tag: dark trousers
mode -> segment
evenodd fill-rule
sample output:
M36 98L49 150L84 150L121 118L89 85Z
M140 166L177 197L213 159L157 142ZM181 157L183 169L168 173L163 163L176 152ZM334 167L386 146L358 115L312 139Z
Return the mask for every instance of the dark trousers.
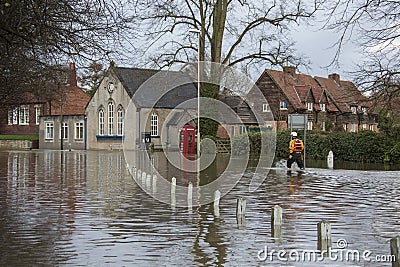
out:
M294 161L295 162L296 162L299 168L301 169L305 168L304 167L302 159L302 154L300 153L291 153L292 157L287 160L287 167L290 168L291 168L291 167Z

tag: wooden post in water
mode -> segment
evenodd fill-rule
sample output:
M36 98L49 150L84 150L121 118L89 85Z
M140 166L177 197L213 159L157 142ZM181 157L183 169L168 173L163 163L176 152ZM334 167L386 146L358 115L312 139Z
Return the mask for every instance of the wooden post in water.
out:
M283 223L282 209L279 205L275 205L272 209L271 214L271 234L273 238L281 238L282 236L282 221Z
M390 244L391 254L394 258L392 262L392 267L400 267L400 236L396 236L398 237L395 237L390 240Z
M188 197L187 195L188 209L191 210L192 210L192 202L193 188L193 184L190 182L189 181L188 188Z
M321 251L330 251L331 247L332 249L331 232L331 227L330 223L324 220L320 221L317 226L318 238L318 242L317 249Z
M239 226L240 227L245 225L245 215L246 203L246 199L242 197L241 197L237 199L237 208L236 210L237 222Z
M334 156L333 151L329 151L327 159L327 164L329 169L333 169L334 163Z
M176 202L176 178L174 177L172 178L171 189L171 205L174 209Z
M214 209L214 214L215 218L219 218L220 216L219 209L219 205L221 194L219 190L216 190L214 194L214 201L213 205Z

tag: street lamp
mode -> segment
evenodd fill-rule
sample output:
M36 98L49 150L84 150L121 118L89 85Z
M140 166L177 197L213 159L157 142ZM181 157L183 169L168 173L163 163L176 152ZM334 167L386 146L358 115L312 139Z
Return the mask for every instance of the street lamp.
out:
M197 104L198 106L197 111L198 115L197 122L197 159L199 162L200 152L200 41L201 41L200 37L201 31L197 29L190 29L189 32L192 32L197 33L198 41L198 60L197 79L197 97L198 95ZM200 170L200 168L198 168L198 173Z

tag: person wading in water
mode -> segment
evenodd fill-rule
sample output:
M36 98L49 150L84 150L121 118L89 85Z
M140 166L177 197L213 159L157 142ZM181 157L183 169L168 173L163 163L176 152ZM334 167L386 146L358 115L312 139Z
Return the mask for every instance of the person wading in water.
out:
M304 146L303 141L297 138L297 133L292 131L291 135L291 139L292 139L289 144L289 149L290 151L289 158L287 161L287 168L289 168L290 169L294 161L295 162L296 162L298 167L302 170L304 170L304 166L302 158L302 151L304 150Z

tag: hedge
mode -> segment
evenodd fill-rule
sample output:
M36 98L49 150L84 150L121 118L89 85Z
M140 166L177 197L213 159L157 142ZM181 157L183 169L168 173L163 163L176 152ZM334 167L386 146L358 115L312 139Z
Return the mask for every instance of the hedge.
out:
M361 131L356 133L346 133L346 132L326 134L308 132L306 138L306 148L307 156L314 159L325 159L331 149L334 153L335 159L347 161L364 162L380 162L389 161L393 162L400 161L400 142L389 138L383 134L370 131ZM245 135L235 136L232 141L232 154L242 154L249 151L251 156L258 156L261 150L261 138L264 138L266 147L268 151L272 151L274 145L276 144L275 156L279 158L286 158L288 154L288 146L290 139L290 135L289 131L277 131L276 138L273 136L275 132L255 133L248 134L248 143ZM299 138L303 139L302 135L299 131Z

